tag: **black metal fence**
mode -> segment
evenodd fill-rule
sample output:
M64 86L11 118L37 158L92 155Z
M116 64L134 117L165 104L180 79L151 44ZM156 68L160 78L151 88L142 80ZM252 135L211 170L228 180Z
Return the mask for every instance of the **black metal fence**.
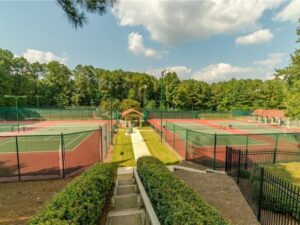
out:
M240 189L262 225L300 225L300 189L294 185L273 174L263 166L267 164L273 163L274 159L271 157L264 157L267 155L271 156L274 155L274 151L262 151L248 152L234 149L231 147L227 147L226 152L226 158L225 169L226 173L235 179ZM293 159L298 161L299 157L299 152L279 152L281 157L277 158L277 162L284 161L293 161Z

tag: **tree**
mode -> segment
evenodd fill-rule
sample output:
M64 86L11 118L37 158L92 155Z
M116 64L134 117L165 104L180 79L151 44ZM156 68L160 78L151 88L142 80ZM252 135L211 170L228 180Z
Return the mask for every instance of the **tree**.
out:
M45 90L45 96L48 100L50 105L56 105L63 106L70 105L71 103L71 99L73 91L72 88L74 87L73 82L71 78L72 73L71 72L66 65L60 64L59 62L53 61L47 64L47 71L44 81L43 79L43 83L46 89Z
M124 99L121 104L121 111L124 111L128 109L132 108L136 110L140 111L141 109L140 103L134 100L130 99Z
M300 118L299 101L300 93L299 95L300 90L299 86L300 78L300 50L299 48L295 50L295 51L291 56L290 65L284 68L285 69L280 69L276 71L276 76L284 81L286 86L285 97L285 101L287 109L287 113L293 118ZM299 25L297 29L297 33L298 37L297 43L299 43L300 41L300 25ZM300 24L300 20L299 19L299 24Z
M66 14L68 18L69 22L73 24L75 28L79 27L83 27L88 21L87 14L90 13L103 15L107 10L108 5L113 5L114 0L57 0L57 2Z

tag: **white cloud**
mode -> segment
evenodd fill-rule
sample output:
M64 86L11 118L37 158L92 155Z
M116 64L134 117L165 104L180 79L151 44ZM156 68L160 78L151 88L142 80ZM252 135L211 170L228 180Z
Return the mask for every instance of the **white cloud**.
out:
M133 32L128 35L128 47L129 51L133 52L133 53L138 55L142 55L149 58L159 58L161 57L161 53L160 52L150 48L146 48L144 45L143 40L143 36L136 32Z
M224 80L228 80L232 78L245 76L247 74L253 69L249 68L246 68L234 66L230 64L224 63L221 63L217 64L213 64L208 66L193 74L192 78L196 80L201 80L209 82L219 81Z
M191 68L189 68L185 66L172 66L174 67L158 68L154 69L152 68L148 69L148 71L146 73L150 74L156 77L157 77L161 76L161 72L164 70L167 70L169 72L175 72L181 80L182 79L186 79L190 77L192 71Z
M52 61L57 61L63 64L66 64L67 62L67 58L65 54L60 57L61 56L56 56L54 53L50 52L45 52L37 50L32 49L28 49L21 55L25 58L31 63L37 62L42 63L48 63Z
M271 53L273 54L269 54L267 59L263 60L257 60L253 62L254 64L264 66L270 68L274 68L284 61L284 60L288 58L288 55L284 53Z
M221 63L209 65L198 71L192 73L192 78L198 80L202 80L210 83L220 81L229 80L233 78L240 79L272 79L274 76L274 72L275 68L279 65L286 59L287 54L279 53L273 53L269 54L267 59L253 62L253 66L247 67L240 67L225 63Z
M266 10L274 9L280 5L285 0L253 0L249 1L239 0L176 0L171 1L169 0L120 0L112 10L114 15L118 18L120 25L125 26L137 26L142 25L149 32L152 39L167 44L174 45L189 39L198 38L205 38L214 35L229 33L251 31L260 27L258 21Z
M261 29L259 30L247 35L238 37L235 41L237 45L244 45L259 44L271 41L272 40L274 36L270 30L268 29Z
M297 22L300 17L300 0L291 0L274 18L275 20L282 21L288 21Z

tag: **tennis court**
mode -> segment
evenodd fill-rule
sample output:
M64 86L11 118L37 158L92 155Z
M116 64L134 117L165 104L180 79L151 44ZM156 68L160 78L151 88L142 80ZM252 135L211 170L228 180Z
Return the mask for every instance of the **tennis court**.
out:
M108 121L103 121L84 123L81 121L72 122L66 121L62 122L48 121L34 124L24 124L20 125L20 131L8 132L2 132L0 135L0 181L9 178L20 178L25 179L32 176L45 178L52 177L61 177L79 171L88 166L96 162L103 161L110 145L110 136L111 134Z
M165 119L163 122L163 129L162 129L164 140L176 150L184 159L196 161L213 168L224 167L225 160L226 146L233 146L242 150L262 150L299 151L300 149L300 133L292 133L288 130L268 125L263 125L246 122L238 120L213 120L191 119ZM160 119L153 120L153 119L149 121L159 134L160 132Z

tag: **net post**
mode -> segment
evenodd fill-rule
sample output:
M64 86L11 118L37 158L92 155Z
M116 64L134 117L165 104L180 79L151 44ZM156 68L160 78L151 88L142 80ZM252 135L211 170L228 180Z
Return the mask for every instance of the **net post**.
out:
M15 136L16 148L16 154L17 162L18 176L18 180L21 181L21 177L20 166L19 151L18 136Z
M279 134L277 132L275 135L275 146L274 151L273 164L275 164L277 160L278 145L279 138Z
M214 150L213 155L214 153L213 162L213 170L217 169L216 168L216 155L217 141L217 133L214 133Z
M65 162L64 147L64 135L62 132L60 135L60 155L59 153L60 159L60 173L62 178L64 179L65 177L65 170L64 166L65 168L64 162L65 164L64 160Z

